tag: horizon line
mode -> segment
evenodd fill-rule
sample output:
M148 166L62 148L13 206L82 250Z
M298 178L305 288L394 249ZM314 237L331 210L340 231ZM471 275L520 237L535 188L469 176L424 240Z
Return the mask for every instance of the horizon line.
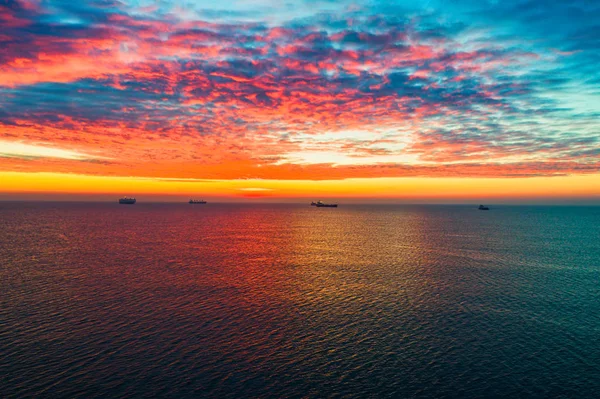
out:
M361 202L357 199L346 202L335 200L340 205L378 205L401 206L432 205L473 206L483 204L491 206L592 206L596 207L600 206L600 200L596 201L566 201L558 202L546 201L520 202L514 201L492 202L484 201L456 202L430 201L413 202L389 201L373 201ZM113 200L91 199L74 200L64 199L14 199L0 198L0 203L73 203L106 204L118 204L118 197ZM310 205L308 201L291 200L289 201L267 200L263 199L231 200L232 201L223 200L207 201L206 205L215 204L221 205L226 204L248 205L257 204L282 205ZM187 201L152 200L142 201L138 199L136 205L145 204L188 204Z

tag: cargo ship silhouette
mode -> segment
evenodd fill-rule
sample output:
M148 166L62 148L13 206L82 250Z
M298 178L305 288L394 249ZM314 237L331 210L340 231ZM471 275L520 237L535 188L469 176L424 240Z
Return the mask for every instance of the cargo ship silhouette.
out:
M336 204L331 204L325 203L319 200L320 201L315 202L311 202L311 206L322 207L333 207L337 208L339 206Z
M137 203L135 198L125 197L119 199L119 204L133 204Z

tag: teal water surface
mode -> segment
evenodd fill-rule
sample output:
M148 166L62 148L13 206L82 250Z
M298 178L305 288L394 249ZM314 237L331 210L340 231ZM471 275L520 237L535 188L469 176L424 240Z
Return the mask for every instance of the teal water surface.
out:
M390 397L423 398L456 397L597 397L600 387L600 207L542 207L496 206L484 212L470 206L343 205L336 209L298 205L180 204L139 204L0 203L0 396L6 398L212 397L227 398L260 397Z

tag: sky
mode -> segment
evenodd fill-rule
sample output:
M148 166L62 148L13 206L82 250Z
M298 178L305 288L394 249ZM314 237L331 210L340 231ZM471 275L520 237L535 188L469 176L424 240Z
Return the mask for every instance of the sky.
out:
M0 199L133 196L152 198L199 196L224 199L330 198L396 201L596 201L600 198L600 1L497 0L349 1L317 0L140 1L136 0L4 0L0 2Z

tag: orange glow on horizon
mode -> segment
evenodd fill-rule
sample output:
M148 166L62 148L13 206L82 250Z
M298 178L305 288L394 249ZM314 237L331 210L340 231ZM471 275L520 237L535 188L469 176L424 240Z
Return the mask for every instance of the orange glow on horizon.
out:
M9 197L25 193L104 194L144 196L149 195L236 198L361 198L369 200L384 199L422 200L495 199L576 198L600 198L600 175L577 175L556 177L506 178L379 178L310 181L306 180L197 180L94 176L71 174L43 173L0 172L0 192Z

